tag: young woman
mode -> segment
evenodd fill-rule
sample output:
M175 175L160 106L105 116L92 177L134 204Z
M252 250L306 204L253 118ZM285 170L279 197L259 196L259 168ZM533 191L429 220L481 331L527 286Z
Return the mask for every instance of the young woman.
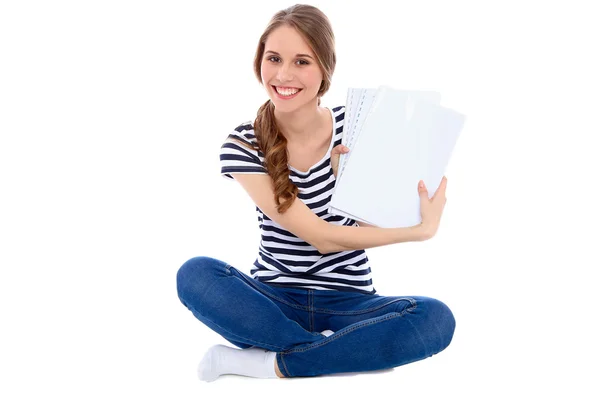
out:
M206 256L192 258L182 265L177 274L178 298L200 321L240 349L218 344L210 348L197 368L201 380L213 381L223 374L236 374L262 378L312 376L343 372L358 372L392 368L432 356L448 346L455 330L455 319L446 304L432 298L416 296L380 296L372 284L369 261L364 249L401 242L428 240L436 233L445 202L445 177L434 196L429 200L426 188L420 187L422 223L411 228L378 228L327 212L336 177L340 153L349 151L341 143L345 107L320 108L320 99L329 89L336 62L333 33L328 19L318 8L306 5L295 5L275 14L259 41L254 63L256 77L266 89L269 100L261 106L255 120L242 123L231 132L221 148L221 176L238 182L255 202L261 234L259 253L249 276L223 261Z

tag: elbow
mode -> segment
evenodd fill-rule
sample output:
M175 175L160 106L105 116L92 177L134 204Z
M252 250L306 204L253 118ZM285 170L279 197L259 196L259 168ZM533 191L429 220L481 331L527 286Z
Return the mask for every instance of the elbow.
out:
M335 252L335 250L330 247L319 246L321 247L317 248L318 252L323 255Z
M314 231L319 233L315 238L314 243L311 243L317 250L320 254L326 254L330 253L334 251L332 248L332 244L330 240L331 236L331 227L329 223L323 220L323 224Z
M320 239L316 240L315 240L310 243L319 253L323 254L327 254L329 251L329 247L325 242L324 240Z
M337 252L346 251L350 249L346 248L345 248L333 243L329 242L326 246L322 244L320 248L318 248L319 253L323 254L327 254Z
M324 245L325 244L321 244L321 245L317 247L315 246L317 250L320 254L327 254L333 252L329 247Z
M331 241L331 232L329 229L328 234L324 234L318 242L316 247L320 254L326 254L340 251L344 250L338 245Z
M324 221L325 222L318 230L319 234L315 241L313 245L319 253L324 254L331 253L348 250L337 243L335 239L339 226L331 224L331 223Z

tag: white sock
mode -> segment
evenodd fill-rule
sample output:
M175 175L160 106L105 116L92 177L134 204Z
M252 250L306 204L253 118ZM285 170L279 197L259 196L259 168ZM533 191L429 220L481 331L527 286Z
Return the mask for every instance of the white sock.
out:
M333 331L329 330L325 330L321 332L321 333L327 337L334 333Z
M272 352L261 348L256 348L238 349L219 344L211 347L206 353L198 367L198 375L201 380L208 382L216 380L220 375L227 374L232 374L260 378L278 378L274 367L276 352Z

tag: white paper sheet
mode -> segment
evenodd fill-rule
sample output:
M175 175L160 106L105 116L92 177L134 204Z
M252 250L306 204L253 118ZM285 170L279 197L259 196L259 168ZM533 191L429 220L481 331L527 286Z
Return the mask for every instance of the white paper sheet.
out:
M417 188L418 181L423 179L431 197L438 188L465 120L465 115L439 105L441 96L438 92L424 91L404 91L381 85L378 89L349 89L346 108L346 119L344 126L343 143L352 150L347 154L341 156L337 179L329 209L330 213L345 216L380 227L403 227L416 225L421 222L419 198Z

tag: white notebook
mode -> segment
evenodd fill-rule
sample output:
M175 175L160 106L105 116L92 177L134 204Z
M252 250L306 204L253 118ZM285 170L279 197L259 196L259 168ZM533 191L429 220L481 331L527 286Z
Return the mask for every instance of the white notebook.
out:
M405 91L382 85L376 89L349 88L347 96L342 142L351 152L341 155L336 182L328 213L344 216L380 227L404 227L416 225L421 222L419 198L417 188L418 180L424 180L431 198L438 188L465 120L464 115L440 105L440 94L432 91Z

